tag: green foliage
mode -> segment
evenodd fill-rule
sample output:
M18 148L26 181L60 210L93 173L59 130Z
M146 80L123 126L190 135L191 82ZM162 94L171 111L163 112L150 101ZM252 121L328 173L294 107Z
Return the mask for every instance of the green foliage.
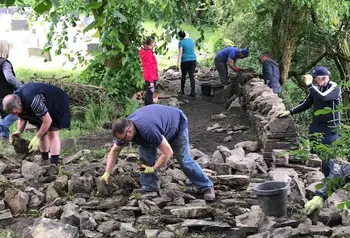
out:
M98 159L102 159L108 152L106 148L99 148L101 149L92 150L91 152L93 157Z
M125 65L127 71L123 71L115 69L110 68L106 68L102 62L98 60L93 60L89 65L83 72L80 79L84 83L96 85L105 87L108 91L110 97L119 100L123 100L132 96L134 92L142 88L144 83L143 79L141 78L141 74L140 67L139 63L135 64ZM133 77L127 75L131 72L133 72ZM139 60L134 57L133 61Z
M28 7L33 5L35 1L36 0L0 0L0 6L3 7L15 6L20 7Z
M110 111L111 107L112 106L107 103L103 105L97 104L96 104L92 102L87 106L87 110L81 117L81 115L74 117L73 116L72 124L72 128L76 128L75 127L83 129L92 130L97 128L101 126L105 123L110 121Z
M110 94L118 100L122 100L126 97L130 97L134 92L143 86L143 82L141 78L141 69L139 55L138 57L139 50L146 33L141 23L147 19L155 20L157 22L161 19L165 21L163 25L164 32L156 36L158 41L162 42L158 48L158 53L163 53L167 51L166 47L170 37L175 35L181 24L188 20L200 25L199 19L193 17L197 12L198 2L193 0L189 1L179 1L175 0L167 1L155 0L151 1L141 0L114 1L104 0L100 1L70 0L63 1L43 0L35 0L34 9L38 15L45 15L46 19L51 21L50 33L48 35L49 43L45 46L45 50L49 50L55 46L56 50L56 54L65 54L69 60L88 64L87 69L83 72L82 77L85 82L106 87ZM84 28L83 32L95 31L100 38L100 52L95 53L92 61L87 62L79 52L74 53L66 51L67 41L69 40L68 27L77 27L78 14L94 17L94 21ZM203 29L198 28L201 35L199 42L203 37Z
M3 229L0 229L0 237L3 238L19 238L22 236L12 233L11 231Z
M41 211L37 209L33 210L35 209L30 209L28 210L19 217L24 218L38 218L42 216L42 211Z
M123 116L127 116L134 112L136 109L140 107L140 103L139 102L132 99L126 98L125 105L124 104L124 109Z
M290 80L288 80L283 86L282 91L283 101L286 106L288 110L293 108L297 105L304 101L305 97L307 96L303 90L301 89ZM293 116L293 117L296 122L297 128L300 134L304 135L308 133L308 127L312 119L312 110L306 110L308 111L294 115Z
M340 137L335 141L329 145L322 144L322 139L323 135L319 133L316 133L309 136L313 138L309 142L306 138L301 140L299 147L300 148L290 151L290 155L301 158L307 160L309 156L309 150L316 152L324 163L329 159L348 158L350 157L350 151L349 147L350 143L350 126L345 125L341 124L339 128L334 128L334 130L338 130ZM327 178L323 179L326 184L325 191L328 196L330 196L338 189L346 184L346 180L335 176L331 179ZM331 113L334 111L328 109L321 110L317 110L315 114ZM335 111L339 111L340 113L344 113L344 109L349 107L339 106ZM319 189L324 185L320 184L316 186L316 189Z

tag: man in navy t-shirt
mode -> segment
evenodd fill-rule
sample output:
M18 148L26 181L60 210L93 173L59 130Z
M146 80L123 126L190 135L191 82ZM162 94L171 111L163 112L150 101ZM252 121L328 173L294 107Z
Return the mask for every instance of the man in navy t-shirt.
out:
M236 72L240 72L240 68L236 64L238 59L242 59L248 57L249 52L249 48L240 49L236 47L227 47L222 50L218 53L217 54L215 58L215 64L216 68L218 71L220 79L222 84L227 84L228 80L228 70L227 66L228 66L233 70Z
M113 123L112 130L113 135L116 139L114 144L107 158L106 173L100 178L108 182L109 176L124 145L130 142L139 145L139 155L142 162L141 169L141 183L143 191L148 192L159 191L159 183L157 171L174 155L179 163L182 170L199 192L202 192L206 201L214 201L215 195L213 184L195 160L191 156L190 151L188 131L188 122L184 113L179 109L172 107L156 104L141 107L128 117L119 119ZM157 161L157 148L160 150L161 154Z

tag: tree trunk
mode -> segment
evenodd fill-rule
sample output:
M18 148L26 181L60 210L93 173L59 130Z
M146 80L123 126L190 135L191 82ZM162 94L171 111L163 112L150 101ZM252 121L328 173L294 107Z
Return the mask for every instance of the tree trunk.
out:
M280 43L280 35L282 31L281 27L282 21L282 17L284 9L284 5L283 7L281 2L281 6L278 8L277 9L273 17L273 20L271 30L272 39L271 40L271 57L277 61L280 62L281 58Z
M350 38L348 34L346 29L345 31L340 33L337 40L336 39L337 45L337 49L338 57L334 58L336 65L340 73L340 75L342 82L349 84L350 80L350 53L349 48L350 46L349 41L350 43ZM350 90L349 86L343 86L342 91L342 103L345 107L350 105ZM350 110L346 110L343 115L343 123L349 124L350 114Z
M277 60L280 64L281 83L283 84L287 79L291 63L292 55L295 49L296 43L298 39L301 29L303 23L305 19L308 9L305 7L299 8L293 5L292 0L286 0L281 2L275 13L273 20L272 27L272 43L271 47L272 53L272 57Z

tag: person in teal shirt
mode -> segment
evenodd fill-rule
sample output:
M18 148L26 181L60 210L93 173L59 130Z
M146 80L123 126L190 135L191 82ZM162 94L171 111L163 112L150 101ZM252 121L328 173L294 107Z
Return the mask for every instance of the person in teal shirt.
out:
M195 90L195 82L194 75L196 67L196 63L195 44L193 40L189 38L185 38L187 34L183 31L179 31L178 34L180 40L178 45L179 51L178 55L177 68L178 66L178 69L180 64L181 71L181 88L179 92L179 94L184 94L184 89L187 72L189 75L191 87L191 93L188 95L193 97L196 95Z

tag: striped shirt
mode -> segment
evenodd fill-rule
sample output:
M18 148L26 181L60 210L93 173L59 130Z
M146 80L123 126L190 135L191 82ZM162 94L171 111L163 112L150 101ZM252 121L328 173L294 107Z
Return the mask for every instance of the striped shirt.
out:
M43 94L39 94L35 96L31 104L31 109L35 114L37 117L42 118L48 111L48 110L45 104L46 104L46 100L44 95Z
M21 84L16 78L13 73L12 69L12 65L7 61L5 61L2 66L3 66L3 74L4 74L7 81L16 88L18 88L22 85Z

